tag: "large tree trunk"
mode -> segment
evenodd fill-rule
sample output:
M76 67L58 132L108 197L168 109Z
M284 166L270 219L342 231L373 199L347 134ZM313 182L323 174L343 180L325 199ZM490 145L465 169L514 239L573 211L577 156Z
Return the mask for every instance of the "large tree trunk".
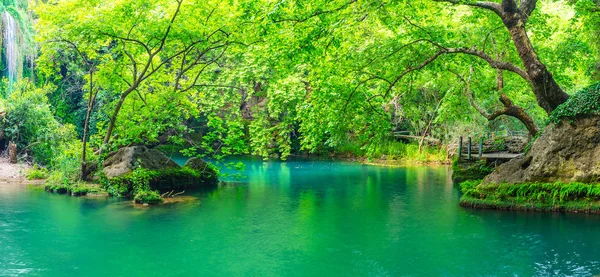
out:
M516 4L514 0L502 0L502 12L500 15L504 24L508 30L521 60L529 77L529 81L539 105L549 114L558 106L566 101L569 97L560 87L546 67L540 60L535 51L526 32L525 26L526 20L529 15L526 11L530 12L534 9L525 7L517 8Z

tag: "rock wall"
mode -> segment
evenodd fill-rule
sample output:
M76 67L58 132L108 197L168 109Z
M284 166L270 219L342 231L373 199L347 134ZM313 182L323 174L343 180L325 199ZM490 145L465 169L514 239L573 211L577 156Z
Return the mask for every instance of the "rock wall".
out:
M547 126L526 154L522 157L514 159L500 166L483 180L483 184L517 183L532 182L553 182L557 181L568 182L600 182L600 114L578 118L574 120L563 120L558 126L552 123Z

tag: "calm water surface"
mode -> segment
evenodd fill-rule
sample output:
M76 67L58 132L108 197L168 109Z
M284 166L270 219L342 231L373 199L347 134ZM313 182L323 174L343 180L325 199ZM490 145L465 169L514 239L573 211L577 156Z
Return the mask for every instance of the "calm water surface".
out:
M459 190L451 184L449 171L447 167L395 169L336 162L316 161L263 162L247 160L246 177L214 190L197 193L201 201L148 208L134 208L129 202L116 199L95 199L66 197L28 188L0 185L0 276L534 276L592 276L600 274L600 216L536 213L483 211L458 207Z

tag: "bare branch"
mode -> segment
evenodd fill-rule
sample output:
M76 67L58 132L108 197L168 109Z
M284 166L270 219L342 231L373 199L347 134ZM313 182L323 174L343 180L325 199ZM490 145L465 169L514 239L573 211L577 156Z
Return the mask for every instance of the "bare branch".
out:
M478 1L458 0L435 0L433 1L442 2L446 2L451 3L457 5L465 5L484 9L489 10L494 12L501 17L502 17L503 13L502 7L500 4L493 2L481 1L483 2Z

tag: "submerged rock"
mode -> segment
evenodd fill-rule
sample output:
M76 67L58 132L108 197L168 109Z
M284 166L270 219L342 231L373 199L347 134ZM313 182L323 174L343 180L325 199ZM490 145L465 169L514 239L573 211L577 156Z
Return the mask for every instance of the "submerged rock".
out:
M124 175L133 171L136 167L136 165L149 170L159 170L167 168L180 168L180 166L157 149L149 149L144 146L132 146L130 147L124 147L113 153L105 160L103 171L107 178L112 178Z
M550 123L533 144L531 148L524 156L512 160L500 166L483 180L483 184L517 183L534 182L600 182L600 115L589 115L571 120L565 119L558 124Z

